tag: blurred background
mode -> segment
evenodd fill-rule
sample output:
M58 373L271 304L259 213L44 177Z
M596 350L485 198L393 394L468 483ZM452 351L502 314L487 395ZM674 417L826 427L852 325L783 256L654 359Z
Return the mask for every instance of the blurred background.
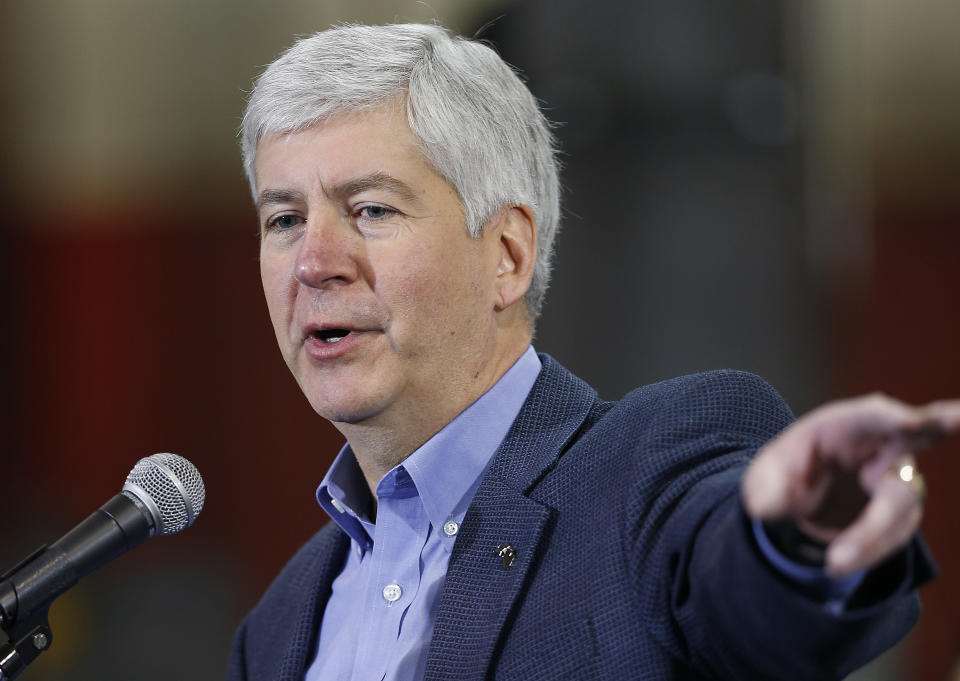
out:
M751 369L775 385L799 414L826 400L879 389L915 403L960 394L960 59L960 4L947 0L814 0L528 1L487 0L267 2L248 0L8 0L0 4L0 199L4 393L2 479L5 492L0 569L56 538L118 491L134 461L156 451L176 451L195 462L206 480L209 502L197 525L180 537L158 539L93 574L55 603L50 616L56 641L24 679L220 679L233 629L293 550L326 521L312 494L340 444L340 436L311 411L278 355L259 287L257 228L235 141L244 99L254 77L295 37L341 22L439 21L469 36L478 32L524 73L553 120L564 151L565 215L552 287L535 341L611 399L642 383L719 366ZM955 442L922 458L930 493L924 529L943 574L923 591L925 613L906 642L856 678L946 680L960 647L960 566L952 482L960 478L960 447Z

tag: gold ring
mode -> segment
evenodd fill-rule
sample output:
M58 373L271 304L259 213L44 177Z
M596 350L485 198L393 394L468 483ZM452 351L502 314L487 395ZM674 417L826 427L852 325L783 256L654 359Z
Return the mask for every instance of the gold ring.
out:
M895 472L896 477L909 485L914 493L922 502L926 497L926 484L923 476L912 463L901 465Z

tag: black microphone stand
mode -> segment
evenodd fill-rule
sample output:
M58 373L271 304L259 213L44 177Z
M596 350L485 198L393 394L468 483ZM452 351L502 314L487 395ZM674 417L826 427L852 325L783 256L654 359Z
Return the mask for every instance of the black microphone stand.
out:
M0 627L9 634L10 642L0 647L0 681L15 678L52 643L52 634L48 621L49 608L55 598L77 583L82 577L150 537L153 529L152 516L145 515L138 502L123 493L116 495L90 516L50 546L43 546L0 577Z
M32 608L26 617L18 618L16 592L12 588L8 579L49 549L45 544L0 577L0 626L9 637L9 641L0 647L0 681L7 681L18 676L43 652L49 648L53 637L48 620L49 609L52 599L39 607Z

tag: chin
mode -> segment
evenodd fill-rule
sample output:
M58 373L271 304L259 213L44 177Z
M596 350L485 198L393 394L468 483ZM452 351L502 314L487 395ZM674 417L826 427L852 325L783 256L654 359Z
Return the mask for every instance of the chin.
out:
M299 384L314 411L328 421L340 423L358 423L373 418L382 413L402 397L404 384L388 369L369 369L365 367L349 366L333 371L317 371L315 367L309 367L309 371L301 373Z
M329 421L339 423L357 423L371 418L380 412L381 408L376 400L366 399L358 397L348 398L342 395L332 398L328 395L308 395L308 399L315 412L320 416Z
M375 414L356 410L347 410L333 411L326 409L315 408L316 413L323 418L328 421L335 424L352 424L361 423Z

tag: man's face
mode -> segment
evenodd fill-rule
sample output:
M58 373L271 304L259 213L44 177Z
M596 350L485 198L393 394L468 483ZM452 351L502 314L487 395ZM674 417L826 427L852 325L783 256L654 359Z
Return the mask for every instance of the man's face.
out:
M267 136L258 147L256 168L262 238L260 259L262 281L272 322L283 357L315 410L330 421L401 427L464 398L495 350L495 286L500 246L485 232L479 240L469 237L460 200L448 182L436 173L421 154L403 116L392 107L338 117L294 134Z

